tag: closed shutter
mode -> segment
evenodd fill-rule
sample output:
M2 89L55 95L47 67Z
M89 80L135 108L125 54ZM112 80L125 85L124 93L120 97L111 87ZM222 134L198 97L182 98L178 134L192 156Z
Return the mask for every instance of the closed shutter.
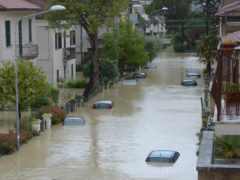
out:
M5 30L6 34L5 32L6 38L6 45L7 47L11 46L11 32L10 21L5 21Z

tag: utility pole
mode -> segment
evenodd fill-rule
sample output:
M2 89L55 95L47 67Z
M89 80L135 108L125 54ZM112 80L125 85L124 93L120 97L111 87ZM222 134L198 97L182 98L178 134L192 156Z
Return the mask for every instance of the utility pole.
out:
M208 7L210 2L210 0L204 0L203 4L205 13L205 18L206 24L205 31L206 35L208 35L209 27L209 22L208 17L209 19L208 15L209 17L209 11Z
M182 21L181 24L181 43L183 46L184 38L184 21Z
M119 27L118 16L117 18L116 22L117 20L116 25L116 45L115 43L116 49L116 70L117 72L116 83L118 83L118 70L119 72L118 67L119 51L118 47L119 48L118 46L120 45L118 45L119 43Z

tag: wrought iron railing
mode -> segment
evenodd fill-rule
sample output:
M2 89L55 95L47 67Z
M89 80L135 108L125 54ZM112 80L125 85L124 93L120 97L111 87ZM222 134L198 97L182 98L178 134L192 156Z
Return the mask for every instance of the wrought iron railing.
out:
M19 57L23 58L24 59L33 59L37 57L38 55L38 44L33 43L29 43L24 45L19 45L17 46L19 50Z
M67 60L72 59L76 57L75 48L76 47L67 47L69 48L65 48L63 49L64 55L64 60Z

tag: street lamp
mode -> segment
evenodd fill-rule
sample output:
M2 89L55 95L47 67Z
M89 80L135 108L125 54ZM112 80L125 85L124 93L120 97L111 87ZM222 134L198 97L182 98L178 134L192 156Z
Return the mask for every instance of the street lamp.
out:
M58 5L53 5L49 10L36 13L20 17L17 21L15 25L15 65L15 82L16 100L16 130L17 146L17 150L21 149L20 148L20 141L19 124L19 101L18 84L18 73L17 56L17 27L20 21L27 18L32 17L43 14L50 12L57 11L65 10L66 8L64 6Z
M209 25L208 16L208 10L209 0L204 0L204 2L202 4L204 8L205 13L206 27L206 35L208 35L208 29Z
M163 9L156 10L151 12L150 15L150 27L152 23L152 15L155 13L164 11L163 12L169 11L168 10L168 8L166 7L161 8ZM153 31L151 33L153 36Z

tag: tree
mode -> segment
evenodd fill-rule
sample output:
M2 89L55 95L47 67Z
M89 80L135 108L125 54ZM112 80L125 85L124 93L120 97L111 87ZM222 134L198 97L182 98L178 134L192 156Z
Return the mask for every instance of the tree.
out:
M151 4L145 8L146 13L150 15L152 13L155 11L160 10L164 7L168 7L168 11L164 14L166 18L166 22L168 30L168 33L176 32L176 28L172 27L177 25L175 24L178 23L182 20L187 18L191 8L192 0L180 0L182 1L176 0L153 0ZM152 14L152 16L153 16L157 14L157 11L156 13ZM161 10L159 13L163 13ZM175 21L173 22L168 22L170 21Z
M144 49L144 39L140 37L138 37L137 33L133 28L132 23L128 21L129 22L121 22L119 28L119 41L118 45L119 57L119 71L122 75L125 65L126 65L133 68L136 68L143 65L148 61L148 57L147 53ZM111 33L105 34L104 39L103 37L104 43L104 49L103 53L105 57L112 59L110 60L115 60L116 58L116 48L115 44L116 34L116 28L113 33Z
M99 60L100 74L100 82L106 84L115 79L117 75L117 72L115 64L113 64L113 61L106 59L101 59ZM83 67L83 74L84 76L89 78L91 75L91 66L92 65L88 64Z
M85 90L83 95L86 101L90 93L94 92L97 88L99 81L99 74L98 51L98 29L104 24L106 20L110 21L111 20L118 15L119 15L122 10L126 9L129 1L127 0L80 0L47 0L50 6L56 4L60 4L66 7L66 11L54 12L56 13L51 13L48 19L56 26L54 27L59 27L61 21L66 21L70 25L80 25L84 28L88 35L91 46L92 59L91 60L91 65L92 73L88 85Z
M152 61L157 55L157 54L160 50L160 49L164 48L163 42L162 44L159 40L160 39L152 38L145 37L144 42L145 40L144 48L145 50L148 54L149 59L148 60L149 62L153 62Z
M215 14L216 14L219 8L220 0L193 0L193 2L194 4L199 6L204 9L205 8L206 8L207 17L210 18L215 18ZM204 1L206 4L206 5L204 8Z
M217 48L218 40L216 35L214 34L209 35L203 34L200 39L197 45L197 49L199 58L199 61L207 65L206 69L209 75L211 74L211 64L213 64L215 59L215 55L212 52L212 50L215 50Z
M191 38L190 36L186 34L184 35L184 39L187 43L186 47L184 46L185 45L181 43L182 39L182 35L181 34L177 32L178 33L175 33L172 37L171 42L173 45L174 50L177 52L184 52L185 48L189 48L190 48L191 44Z
M28 107L34 101L36 97L45 97L47 96L50 89L50 85L46 82L46 78L43 71L39 68L33 65L32 62L23 60L24 59L19 59L18 62L18 76L19 98L19 113L24 107ZM1 67L0 68L0 98L1 106L5 107L9 106L14 105L16 101L15 86L15 67L13 62L12 61L8 61Z
M206 23L206 34L208 34L210 24L209 23L209 19L211 19L211 25L214 27L219 24L219 21L216 15L215 17L215 15L217 12L219 8L220 0L193 0L193 3L196 5L200 6L202 8L204 15Z
M180 0L182 1L176 0L153 0L151 4L145 8L147 14L149 14L154 11L156 10L160 10L164 7L166 7L168 8L168 12L167 15L168 19L182 19L186 17L187 17L188 13L189 13L192 1L193 0Z

